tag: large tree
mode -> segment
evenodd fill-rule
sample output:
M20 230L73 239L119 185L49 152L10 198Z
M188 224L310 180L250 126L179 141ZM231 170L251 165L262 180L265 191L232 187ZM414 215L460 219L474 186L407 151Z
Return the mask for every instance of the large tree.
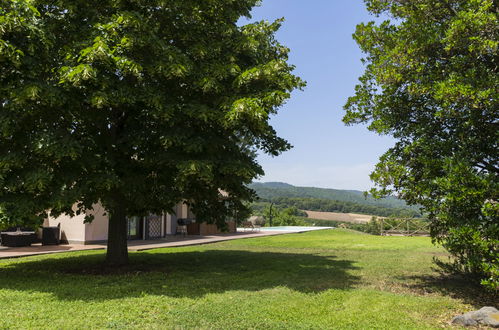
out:
M281 22L258 22L241 26L238 21L247 16L259 0L119 0L84 1L79 0L1 0L0 11L0 204L8 222L31 221L37 223L47 216L47 209L52 215L81 213L100 202L110 215L107 263L117 265L127 263L126 217L168 211L179 201L188 201L198 217L223 226L225 217L244 210L243 200L253 199L253 192L245 186L264 172L254 159L256 150L276 156L290 147L267 122L295 89L303 86L303 82L292 74L293 67L287 63L289 50L273 38ZM228 193L228 198L220 199L219 188Z
M386 20L358 25L354 37L364 53L365 72L356 88L356 94L347 101L344 120L347 124L368 123L369 129L378 133L392 135L397 143L381 157L371 177L377 185L378 194L395 193L410 203L422 205L432 221L431 231L434 241L443 244L455 257L454 268L477 275L488 285L497 287L499 275L498 161L499 125L499 66L498 47L499 28L497 0L365 0L368 10Z

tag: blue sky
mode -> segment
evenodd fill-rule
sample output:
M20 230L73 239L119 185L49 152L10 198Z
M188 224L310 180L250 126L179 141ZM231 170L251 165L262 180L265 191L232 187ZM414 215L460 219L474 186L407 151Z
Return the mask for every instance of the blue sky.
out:
M362 0L263 0L262 6L255 8L251 21L260 20L273 20L284 17L285 21L276 38L291 49L290 62L297 67L295 73L307 81L308 85L304 91L295 92L290 100L271 121L280 136L286 138L295 148L275 158L264 155L259 155L259 161L267 174L256 181L280 181L301 186L311 186L329 188L366 190L373 186L368 177L378 159L394 143L390 137L381 137L367 130L365 126L345 126L341 120L344 113L343 106L349 96L353 95L354 87L363 71L362 54L352 37L356 24L376 19L369 15Z

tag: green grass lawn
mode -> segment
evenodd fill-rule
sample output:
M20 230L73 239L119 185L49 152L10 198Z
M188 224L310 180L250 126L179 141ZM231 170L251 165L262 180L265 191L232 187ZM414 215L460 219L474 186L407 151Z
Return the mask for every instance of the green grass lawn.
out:
M100 268L105 252L91 251L4 260L0 260L0 329L19 328L81 329L94 328L263 328L267 329L290 328L333 328L384 329L441 328L454 315L486 303L477 288L456 280L440 278L432 269L432 258L445 256L444 250L431 245L429 238L417 237L377 237L346 230L337 229L233 241L193 247L161 249L131 253L131 267L114 271Z

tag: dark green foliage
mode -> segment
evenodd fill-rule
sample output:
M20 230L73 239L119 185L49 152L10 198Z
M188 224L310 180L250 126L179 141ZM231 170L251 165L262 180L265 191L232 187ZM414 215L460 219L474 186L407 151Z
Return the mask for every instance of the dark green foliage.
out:
M374 198L370 195L366 197L364 192L353 190L343 190L308 187L299 187L284 183L276 182L268 182L266 183L252 183L249 187L255 190L257 194L261 199L268 200L272 200L278 197L308 198L330 200L355 203L364 205L368 205L391 208L407 208L417 212L418 207L408 206L403 200L393 197L392 196L380 199Z
M281 210L274 211L273 213L275 213L273 217L272 224L274 226L297 226L306 225L302 220L301 222L300 215L304 214L295 207L288 207L290 208L285 208ZM266 224L269 224L269 221L267 220Z
M406 208L391 208L358 203L341 201L327 199L307 198L298 198L277 197L270 199L260 199L260 201L268 203L272 202L283 207L295 207L304 210L328 212L351 213L358 213L372 215L382 216L386 217L390 216L401 217L417 217L421 215L417 211Z
M482 279L484 284L496 289L499 285L499 218L498 213L499 179L499 126L499 77L497 57L499 41L498 2L493 0L451 0L447 1L427 0L408 1L390 0L366 0L367 7L374 14L392 18L379 24L372 22L358 25L354 37L365 54L366 69L356 89L356 94L347 101L344 120L346 124L368 123L371 131L396 137L397 143L383 155L371 177L378 186L377 195L395 192L408 203L421 205L431 220L431 232L434 242L442 244L454 257L452 268Z
M281 22L258 22L242 26L236 24L242 16L248 17L257 0L228 1L224 0L200 1L195 0L79 1L59 0L53 1L22 0L0 2L0 186L0 203L11 222L41 222L49 209L52 215L81 213L99 201L118 223L114 228L121 233L109 239L123 244L124 216L170 211L177 202L187 200L198 218L224 226L226 216L246 211L241 200L251 200L254 194L246 185L264 170L255 162L257 150L276 156L291 147L286 141L278 137L268 121L295 89L304 86L303 82L291 73L294 68L287 63L289 50L274 39ZM219 189L226 191L230 198L220 200Z
M269 212L271 203L270 202L266 202L258 201L259 202L254 202L249 205L250 210L252 215L267 215ZM289 207L287 205L281 204L272 204L272 210L276 209L277 211L282 210L288 208L292 210L292 215L304 217L307 217L307 213L293 206Z
M0 231L4 230L4 229L8 228L11 223L11 221L9 221L8 217L4 214L2 210L0 208Z
M264 210L268 209L270 203L262 202L254 202L248 205L251 210L251 214L254 215L262 215L264 214Z
M260 202L256 203L252 203L250 206L253 215L263 216L266 226L295 226L306 225L300 218L307 217L306 213L300 210L295 207L284 207L280 205L272 205L272 207L270 203L263 203ZM272 224L269 222L272 217Z
M366 232L375 235L381 235L381 224L376 217L372 217L370 221L366 224Z

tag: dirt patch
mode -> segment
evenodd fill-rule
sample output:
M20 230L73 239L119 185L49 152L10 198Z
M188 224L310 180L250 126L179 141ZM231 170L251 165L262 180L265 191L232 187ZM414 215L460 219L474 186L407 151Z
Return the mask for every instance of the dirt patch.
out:
M350 213L325 212L312 211L303 210L307 213L308 218L316 219L320 220L339 221L354 223L366 223L370 221L373 216L371 215L360 214Z

